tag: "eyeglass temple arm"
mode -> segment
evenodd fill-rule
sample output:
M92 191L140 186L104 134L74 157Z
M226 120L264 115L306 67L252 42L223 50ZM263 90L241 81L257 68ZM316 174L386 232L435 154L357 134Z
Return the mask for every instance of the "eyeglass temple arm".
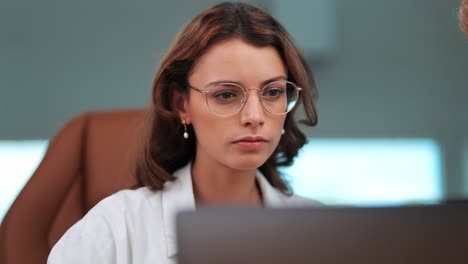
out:
M202 90L195 87L189 85L188 87L194 90L203 94L207 94L209 91L210 90Z

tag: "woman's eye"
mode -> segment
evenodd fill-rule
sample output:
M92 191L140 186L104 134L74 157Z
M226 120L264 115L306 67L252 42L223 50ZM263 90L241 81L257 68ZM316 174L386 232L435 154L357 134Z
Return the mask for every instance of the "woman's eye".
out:
M271 88L264 91L263 96L269 98L275 98L279 97L284 93L282 89L278 88Z
M215 96L217 99L225 101L228 100L233 99L237 97L237 94L231 91L223 91L216 93Z

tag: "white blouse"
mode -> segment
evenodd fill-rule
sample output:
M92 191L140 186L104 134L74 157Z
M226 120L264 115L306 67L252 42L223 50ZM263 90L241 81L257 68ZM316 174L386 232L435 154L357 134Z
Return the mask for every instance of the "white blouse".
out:
M67 263L71 264L76 263L84 264L89 263L97 263L101 264L112 263L122 264L127 263L176 263L177 250L175 221L176 215L180 210L195 210L195 200L192 186L191 167L191 162L175 172L174 176L178 179L173 182L166 182L164 189L160 191L151 191L148 187L143 187L136 190L122 190L104 199L93 208L78 222L67 231L52 249L48 259L49 264ZM287 196L271 186L262 173L258 170L256 178L262 193L264 206L272 207L317 206L317 202L296 196Z

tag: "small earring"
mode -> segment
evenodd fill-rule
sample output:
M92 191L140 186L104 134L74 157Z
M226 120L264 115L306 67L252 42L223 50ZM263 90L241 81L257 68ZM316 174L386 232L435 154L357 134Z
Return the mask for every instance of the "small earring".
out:
M284 127L281 132L282 135L286 134L285 133Z
M188 139L189 137L188 131L187 130L187 126L185 120L182 121L184 128L184 133L183 135L184 139Z

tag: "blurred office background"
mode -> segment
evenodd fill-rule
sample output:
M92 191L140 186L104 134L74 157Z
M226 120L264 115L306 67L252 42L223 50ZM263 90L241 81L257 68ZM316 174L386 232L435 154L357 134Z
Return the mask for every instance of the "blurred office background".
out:
M468 42L457 26L458 0L299 0L295 1L259 0L249 1L268 10L288 28L304 52L314 72L319 90L319 125L315 128L304 128L310 140L293 167L284 170L296 193L319 199L329 204L376 205L434 202L444 198L460 198L468 194ZM0 220L18 192L40 161L49 141L66 121L83 112L102 109L140 108L148 104L152 78L159 61L180 28L197 13L218 1L149 1L100 0L64 1L0 0Z

